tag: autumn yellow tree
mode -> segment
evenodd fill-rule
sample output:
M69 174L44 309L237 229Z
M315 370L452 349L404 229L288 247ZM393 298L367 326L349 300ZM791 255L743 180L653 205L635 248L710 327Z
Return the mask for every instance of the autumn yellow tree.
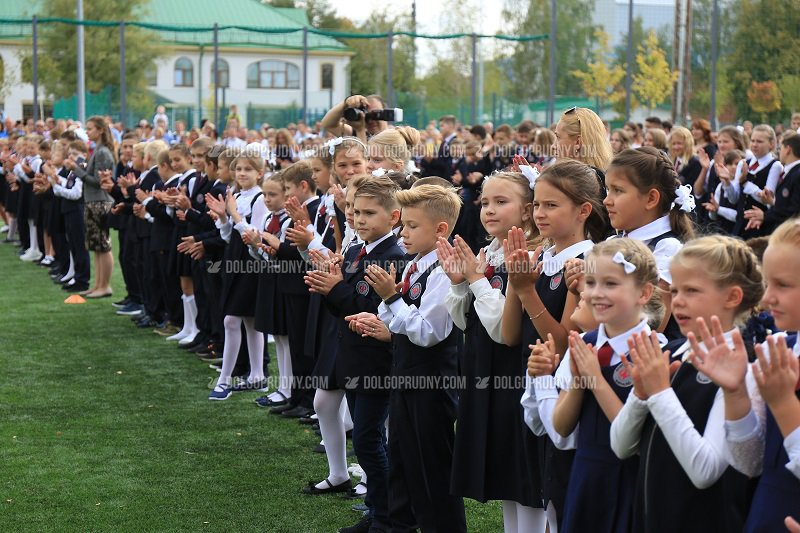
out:
M781 93L777 85L772 81L767 81L760 83L752 80L750 89L747 92L748 99L751 109L755 112L761 114L762 122L766 122L766 116L767 114L781 109Z
M609 38L608 34L600 30L595 30L596 45L593 54L593 61L587 65L587 70L574 70L570 73L580 80L586 96L597 100L600 110L606 100L610 99L615 92L619 91L619 85L625 75L625 71L621 66L612 64L610 60L610 49L608 44Z
M644 42L640 45L636 59L640 71L633 76L632 89L638 97L642 104L646 106L650 112L672 95L673 83L678 79L678 71L671 71L663 49L659 45L655 31L650 31Z

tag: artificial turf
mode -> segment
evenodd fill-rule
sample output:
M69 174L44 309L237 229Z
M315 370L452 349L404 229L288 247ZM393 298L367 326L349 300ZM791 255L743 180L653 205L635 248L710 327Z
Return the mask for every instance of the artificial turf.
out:
M18 260L16 246L0 244L0 307L3 319L0 329L0 359L7 370L0 389L0 531L208 531L333 532L360 519L350 508L353 502L336 496L304 496L300 490L309 480L319 481L328 473L324 454L311 453L319 438L306 426L270 414L253 403L256 393L240 393L223 402L208 402L209 386L217 375L207 364L148 330L137 329L127 317L115 315L111 302L125 296L118 265L112 280L115 296L78 305L63 304L67 294L49 280L46 269ZM483 504L466 501L469 531L502 532L502 514L498 502Z

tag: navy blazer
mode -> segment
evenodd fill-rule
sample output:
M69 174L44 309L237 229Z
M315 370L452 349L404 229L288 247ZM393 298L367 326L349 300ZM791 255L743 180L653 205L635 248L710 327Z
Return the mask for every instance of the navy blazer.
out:
M376 264L388 271L393 263L399 276L403 269L400 263L404 257L404 253L397 243L396 238L392 235L380 243L357 263L353 264L360 251L361 246L354 246L347 252L343 266L344 280L335 285L324 300L333 315L339 318L338 337L339 349L336 362L336 381L347 390L376 393L388 391L364 388L365 377L390 375L392 353L392 343L378 341L370 337L364 337L350 330L344 317L362 312L377 313L378 307L382 299L365 280L365 267L369 264Z
M764 220L763 225L765 230L770 233L784 221L800 213L800 163L791 169L788 174L785 175L776 188L774 205L764 213Z

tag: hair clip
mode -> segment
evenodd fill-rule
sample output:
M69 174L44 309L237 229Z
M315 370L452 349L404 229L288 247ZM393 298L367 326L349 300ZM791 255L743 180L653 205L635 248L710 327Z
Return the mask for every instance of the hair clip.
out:
M333 156L335 152L335 147L343 143L343 139L342 137L338 137L333 139L332 139L328 142L329 152L330 155Z
M536 182L540 174L537 169L529 165L519 165L520 172L524 175L527 180L528 180L530 189L533 190Z
M387 172L384 168L380 168L373 170L371 174L374 177L380 177L384 176Z
M631 274L636 270L636 266L632 263L626 260L622 252L618 251L612 258L613 262L622 266L623 266L624 270L626 274Z
M418 168L413 160L409 160L406 165L406 166L405 170L408 175L419 173L420 169Z
M696 204L691 185L681 185L676 188L676 197L672 205L673 208L677 206L683 211L687 213L694 211Z

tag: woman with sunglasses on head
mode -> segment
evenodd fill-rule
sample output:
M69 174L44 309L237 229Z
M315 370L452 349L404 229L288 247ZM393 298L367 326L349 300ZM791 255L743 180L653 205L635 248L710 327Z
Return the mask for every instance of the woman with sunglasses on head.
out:
M601 202L605 194L605 171L610 164L612 157L612 150L604 124L598 115L588 108L572 107L563 113L555 129L557 139L556 148L557 158L567 158L574 159L590 166L595 170L601 185Z

